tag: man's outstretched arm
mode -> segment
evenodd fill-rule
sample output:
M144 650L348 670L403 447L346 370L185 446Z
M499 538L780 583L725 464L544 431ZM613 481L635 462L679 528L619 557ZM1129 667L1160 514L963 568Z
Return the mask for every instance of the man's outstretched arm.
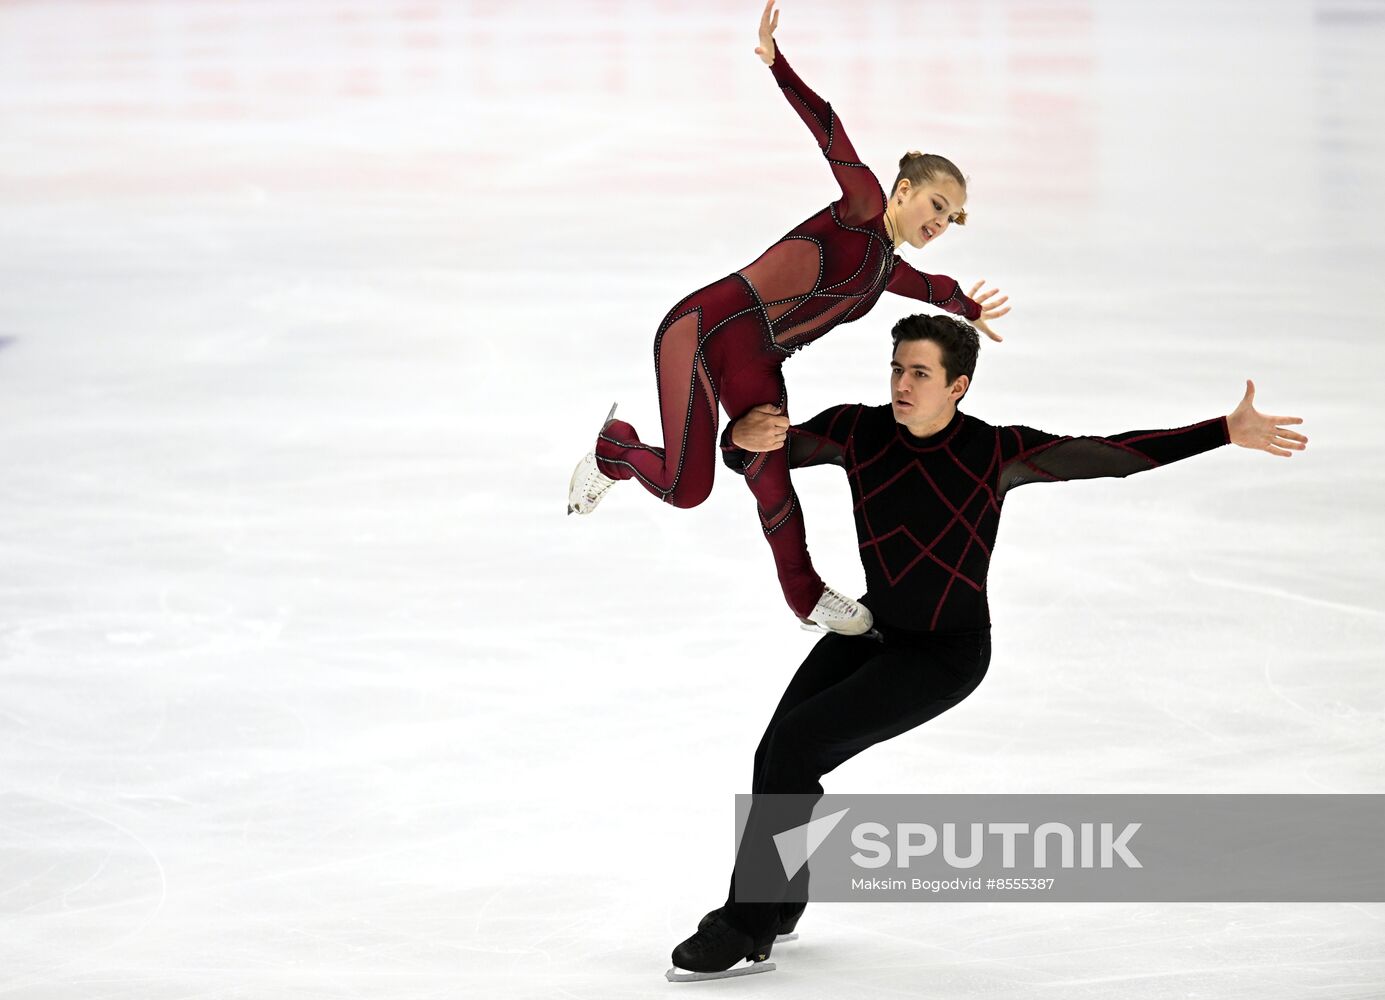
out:
M1025 427L998 427L1001 437L1002 467L999 479L999 493L1029 482L1121 477L1156 468L1230 443L1284 457L1306 448L1308 438L1287 428L1303 422L1299 417L1266 415L1254 409L1254 383L1248 380L1245 394L1232 414L1185 427L1167 430L1134 431L1107 437L1059 437Z

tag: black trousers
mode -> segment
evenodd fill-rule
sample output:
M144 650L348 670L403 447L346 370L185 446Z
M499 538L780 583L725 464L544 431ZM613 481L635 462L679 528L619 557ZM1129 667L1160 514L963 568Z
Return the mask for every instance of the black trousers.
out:
M806 793L804 815L787 819L777 809L774 823L780 830L810 820L812 803L823 793L820 778L868 747L911 730L959 703L981 683L990 660L990 629L964 633L917 633L881 627L884 640L827 634L812 649L788 685L765 730L755 756L752 793ZM734 873L723 914L728 921L761 942L771 940L781 920L800 912L804 903L736 902ZM778 830L761 829L753 806L738 853L738 864L778 863L769 837ZM801 892L786 890L785 898L806 899L806 869L794 880Z

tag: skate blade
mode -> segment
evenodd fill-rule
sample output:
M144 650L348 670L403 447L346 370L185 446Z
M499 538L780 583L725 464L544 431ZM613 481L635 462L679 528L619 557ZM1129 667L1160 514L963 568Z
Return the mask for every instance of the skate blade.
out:
M799 936L797 932L789 932L791 933L777 935L774 944L780 944L797 940Z
M670 968L666 973L666 979L671 982L688 982L721 979L774 971L776 967L775 963L767 961L738 967L720 972L704 973L680 971L675 967Z
M820 634L840 635L846 638L869 638L883 643L884 639L879 631L873 628L863 633L852 634L839 632L812 622L800 620L800 628L805 631Z

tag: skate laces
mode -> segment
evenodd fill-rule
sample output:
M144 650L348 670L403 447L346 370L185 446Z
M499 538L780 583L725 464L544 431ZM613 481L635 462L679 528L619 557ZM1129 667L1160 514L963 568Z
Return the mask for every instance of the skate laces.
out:
M718 915L705 927L700 930L706 935L710 942L718 946L725 942L738 941L749 936L727 920L724 916Z
M858 613L855 603L830 587L825 587L823 594L818 602L818 609L832 617L853 617Z
M588 457L591 463L585 475L582 490L585 499L593 502L599 500L610 487L614 484L615 480L601 472L596 463L594 453Z

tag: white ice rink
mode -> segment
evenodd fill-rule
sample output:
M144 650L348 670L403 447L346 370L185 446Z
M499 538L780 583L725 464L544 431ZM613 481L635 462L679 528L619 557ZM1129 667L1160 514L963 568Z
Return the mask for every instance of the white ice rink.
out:
M752 750L783 686L813 641L784 610L748 491L728 472L702 508L678 512L623 484L590 519L563 516L567 477L610 403L657 441L651 346L656 323L682 295L739 267L837 195L819 150L754 53L758 2L15 2L0 4L0 997L28 1000L211 998L642 998L680 991L752 997L1337 1000L1385 996L1385 905L817 904L771 975L685 987L663 982L669 952L722 897L730 862L732 793L748 790ZM1010 496L990 579L995 653L984 685L956 711L855 759L825 779L829 792L1385 792L1385 481L1380 373L1385 367L1385 4L1360 0L785 1L777 38L803 79L833 104L863 157L887 183L908 148L948 154L970 176L969 225L906 257L926 270L998 283L1013 299L963 408L983 419L1078 434L1174 426L1229 412L1252 376L1264 411L1303 415L1311 447L1290 461L1230 448L1134 479L1027 488ZM887 397L888 328L917 305L887 294L868 317L834 332L786 366L793 416ZM798 474L815 559L828 582L857 594L862 583L844 476L832 467Z

